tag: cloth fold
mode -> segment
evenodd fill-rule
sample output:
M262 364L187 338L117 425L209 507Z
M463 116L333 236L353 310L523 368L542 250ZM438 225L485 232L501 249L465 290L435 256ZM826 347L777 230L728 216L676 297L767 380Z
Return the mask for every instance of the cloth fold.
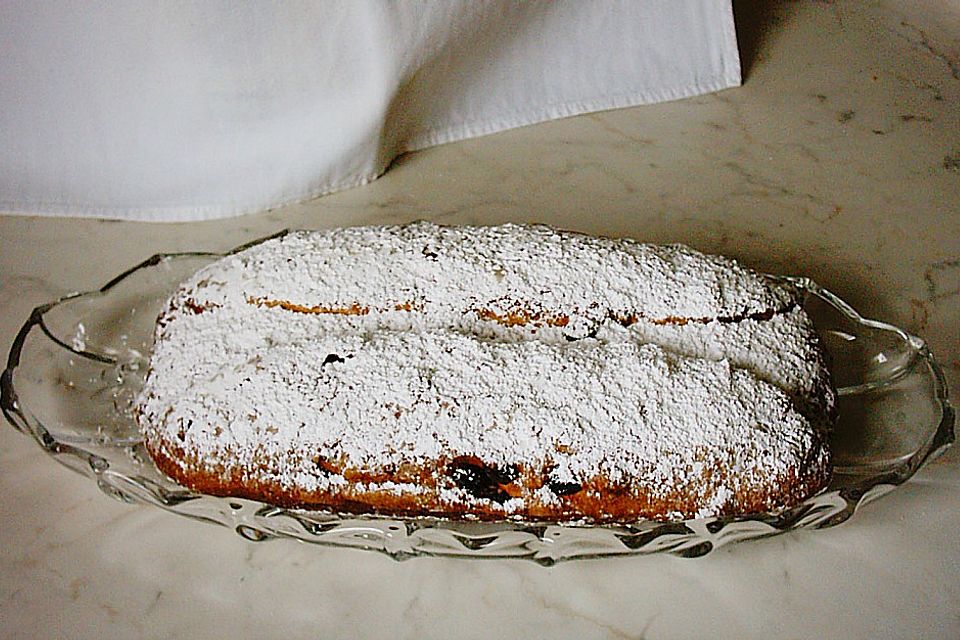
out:
M63 0L40 3L12 2L0 6L0 210L12 213L87 216L160 221L200 220L251 212L362 184L378 176L399 153L569 115L680 98L735 86L741 81L731 3L718 0L552 1L515 2L511 0L411 2L373 0L309 3L222 2L78 3Z

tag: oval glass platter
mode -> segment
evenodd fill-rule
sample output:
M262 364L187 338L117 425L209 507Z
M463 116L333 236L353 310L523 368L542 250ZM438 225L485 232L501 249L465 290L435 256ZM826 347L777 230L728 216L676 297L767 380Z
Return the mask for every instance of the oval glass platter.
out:
M836 472L830 487L797 507L781 512L674 522L643 521L624 525L579 525L544 523L452 521L434 518L357 517L324 512L286 509L254 501L197 494L178 485L157 470L142 445L130 410L145 373L158 311L177 285L198 269L224 255L212 253L158 254L111 280L101 290L74 294L36 308L18 333L0 381L2 411L14 427L30 436L57 461L94 480L103 492L125 502L151 504L184 516L227 526L254 542L282 536L312 543L378 550L398 560L423 555L437 556L526 558L547 565L566 559L665 552L686 557L701 556L722 545L802 529L828 528L849 519L859 507L909 479L920 467L954 442L954 413L947 400L943 374L922 340L891 325L863 318L839 298L806 279L791 279L807 292L804 305L820 332L839 394L839 420L831 438Z

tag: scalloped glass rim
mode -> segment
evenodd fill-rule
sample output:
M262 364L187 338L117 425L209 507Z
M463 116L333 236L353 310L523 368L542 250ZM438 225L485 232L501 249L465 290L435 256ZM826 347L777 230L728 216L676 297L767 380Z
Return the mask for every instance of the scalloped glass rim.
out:
M527 558L546 565L567 559L664 552L686 557L698 557L722 545L802 529L826 528L844 522L862 505L900 485L954 441L954 412L949 403L943 373L921 339L887 323L865 319L839 298L806 278L786 278L807 291L805 307L814 319L828 353L839 393L839 422L832 438L836 474L829 488L796 507L780 512L674 522L644 521L619 525L451 521L442 519L359 516L286 509L250 500L209 496L186 490L158 472L142 447L129 407L142 379L157 312L167 296L184 279L205 264L255 244L264 238L224 254L204 252L158 254L121 274L96 291L72 294L34 309L14 340L0 383L0 408L13 427L33 437L52 458L91 479L108 495L126 502L151 504L184 516L227 526L251 541L288 537L311 543L378 550L398 560L423 555L480 558Z

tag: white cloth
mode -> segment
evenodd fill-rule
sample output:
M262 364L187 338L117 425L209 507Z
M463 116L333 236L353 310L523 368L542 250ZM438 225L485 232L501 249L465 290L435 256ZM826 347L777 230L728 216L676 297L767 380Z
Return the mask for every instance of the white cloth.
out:
M536 1L479 1L219 2L88 2L23 0L0 4L0 210L19 213L107 217L159 221L214 218L258 210L365 183L380 174L398 153L564 116L684 97L738 85L740 72L730 0Z

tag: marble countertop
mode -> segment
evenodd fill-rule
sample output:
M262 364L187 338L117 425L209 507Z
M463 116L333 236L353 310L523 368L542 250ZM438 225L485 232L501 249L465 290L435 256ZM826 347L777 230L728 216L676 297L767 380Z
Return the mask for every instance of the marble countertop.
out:
M925 339L945 370L953 399L960 395L960 12L950 3L839 2L737 3L737 18L746 72L745 86L706 97L565 119L409 154L371 185L255 215L214 222L160 225L92 220L0 216L0 344L6 349L33 307L68 292L94 288L153 252L197 249L220 250L279 230L427 219L447 223L545 222L560 227L659 242L684 242L704 251L729 254L760 270L810 276L854 305L861 313L899 325ZM50 460L30 439L3 425L0 429L0 502L4 523L0 562L0 635L7 638L346 637L574 637L578 638L791 637L896 638L960 636L960 449L952 449L899 488L833 529L799 532L722 548L696 560L661 556L575 561L548 568L524 561L472 561L426 558L399 563L379 554L278 541L251 543L224 529L149 508L110 501L89 481Z

